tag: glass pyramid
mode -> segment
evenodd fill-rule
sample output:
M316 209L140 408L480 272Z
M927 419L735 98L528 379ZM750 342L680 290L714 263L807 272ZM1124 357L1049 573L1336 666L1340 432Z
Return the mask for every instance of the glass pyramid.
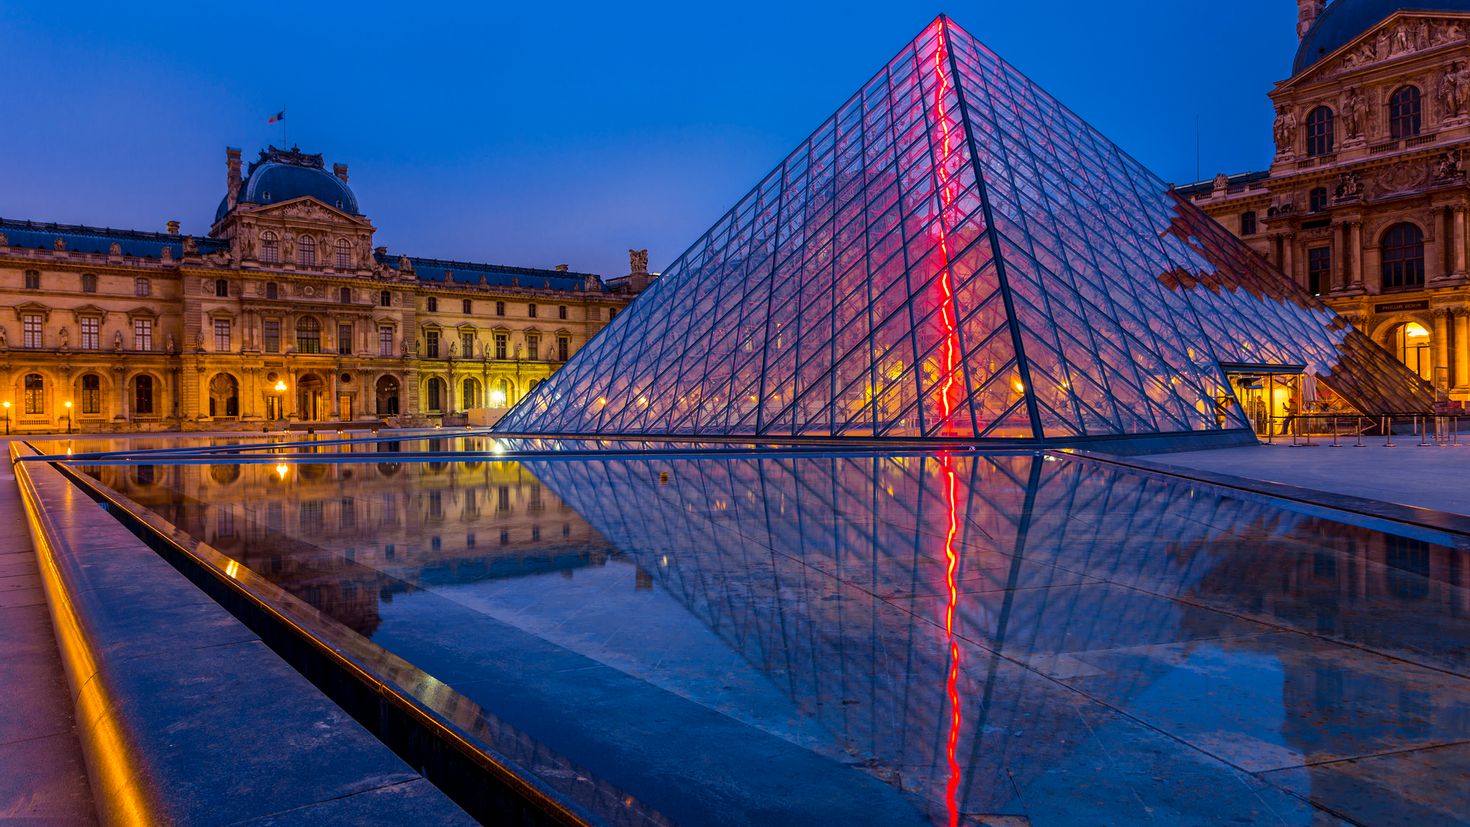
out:
M522 400L496 427L500 432L581 435L1061 439L1214 432L1248 427L1221 365L1301 365L1364 413L1428 411L1433 401L1429 387L1075 115L949 20L940 16L663 273L662 277L559 372Z

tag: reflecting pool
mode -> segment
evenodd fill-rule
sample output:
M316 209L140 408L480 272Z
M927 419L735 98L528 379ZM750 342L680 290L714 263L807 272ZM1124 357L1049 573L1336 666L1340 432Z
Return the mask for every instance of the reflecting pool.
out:
M1470 811L1470 590L1470 551L1447 535L1389 534L1286 508L1274 501L1080 459L1027 453L624 455L497 458L415 460L354 452L246 463L230 459L84 465L89 474L434 677L435 707L450 710L463 728L597 818L612 824L1215 824L1454 823Z

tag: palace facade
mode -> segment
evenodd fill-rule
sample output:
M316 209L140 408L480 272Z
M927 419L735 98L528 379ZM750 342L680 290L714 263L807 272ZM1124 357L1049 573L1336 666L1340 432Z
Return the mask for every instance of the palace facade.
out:
M1465 169L1470 153L1470 0L1298 0L1300 44L1289 76L1273 89L1275 155L1269 170L1217 177L1178 190L1451 398L1470 400L1470 234L1466 231L1470 196Z
M226 190L206 238L181 235L176 220L157 233L0 219L0 399L9 432L261 429L291 423L411 425L489 423L565 363L649 282L646 251L632 251L629 275L608 279L559 266L544 270L406 256L374 244L375 227L360 209L343 163L327 172L322 156L270 147L244 169L239 149L226 150Z

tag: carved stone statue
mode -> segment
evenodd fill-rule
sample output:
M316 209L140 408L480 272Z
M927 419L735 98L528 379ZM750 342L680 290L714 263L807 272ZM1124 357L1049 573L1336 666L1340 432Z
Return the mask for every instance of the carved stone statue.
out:
M1458 116L1464 112L1464 108L1466 92L1465 87L1466 76L1464 70L1459 62L1453 62L1445 71L1439 81L1437 94L1438 102L1442 113L1448 117Z
M8 237L4 233L0 233L0 247L8 246Z
M1355 87L1348 90L1341 104L1346 134L1349 138L1355 138L1362 137L1369 126L1370 108L1367 101Z
M109 247L109 255L114 257L121 256L122 252L119 242L113 242Z
M191 235L184 237L182 245L183 255L198 255L198 245L196 239Z
M1363 187L1359 175L1354 172L1344 172L1339 177L1339 181L1336 191L1336 196L1340 199L1349 198L1359 196L1362 192Z
M404 272L412 270L412 266L411 262L407 256L400 256L398 260L398 269Z
M1439 180L1445 180L1459 177L1464 174L1461 165L1462 160L1460 150L1454 149L1442 153L1436 161L1435 172L1435 178Z
M1292 154L1298 125L1298 121L1295 115L1284 107L1278 107L1277 114L1273 127L1273 133L1279 154L1286 155Z
M294 250L294 241L290 234L286 234L281 243L283 254L283 260L288 262L293 260Z
M53 248L57 251L66 251L66 242L64 238L60 237L56 237L53 242Z
M59 346L62 351L69 350L69 333L67 327L64 326L59 329Z
M165 263L173 262L173 257L172 246L165 244L162 248L160 260Z
M8 340L5 328L0 325L0 350L8 349Z
M253 233L246 232L239 235L241 256L244 259L253 259L255 256L255 238Z
M648 272L648 249L637 250L629 249L630 270L630 274L635 275L646 275Z
M1212 193L1217 194L1228 192L1229 180L1227 174L1221 173L1215 176L1213 180Z
M173 334L169 333L166 338L166 352L171 354L176 352L176 343Z
M196 334L194 345L196 352L202 352L204 348L204 335L202 331L196 332Z
M449 358L453 359L457 357L458 353L457 343L452 340L449 343L448 354L449 352Z
M116 331L114 337L114 351L119 352L123 351L123 335L121 331Z

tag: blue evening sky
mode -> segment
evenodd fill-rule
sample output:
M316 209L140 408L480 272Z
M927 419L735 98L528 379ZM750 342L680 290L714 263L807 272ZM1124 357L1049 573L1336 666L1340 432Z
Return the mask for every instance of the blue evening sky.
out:
M1287 74L1296 42L1293 0L934 3L862 0L818 4L753 0L736 3L483 3L448 9L432 3L180 4L0 1L0 73L5 117L0 130L0 217L157 230L176 217L188 233L205 234L224 189L224 146L241 146L247 159L282 134L265 119L284 107L290 142L350 166L351 182L382 243L401 253L529 266L562 264L607 275L626 273L626 248L648 247L655 271L672 260L941 9L1170 182L1195 180L1197 117L1202 127L1202 175L1265 168L1271 154L1269 88Z

